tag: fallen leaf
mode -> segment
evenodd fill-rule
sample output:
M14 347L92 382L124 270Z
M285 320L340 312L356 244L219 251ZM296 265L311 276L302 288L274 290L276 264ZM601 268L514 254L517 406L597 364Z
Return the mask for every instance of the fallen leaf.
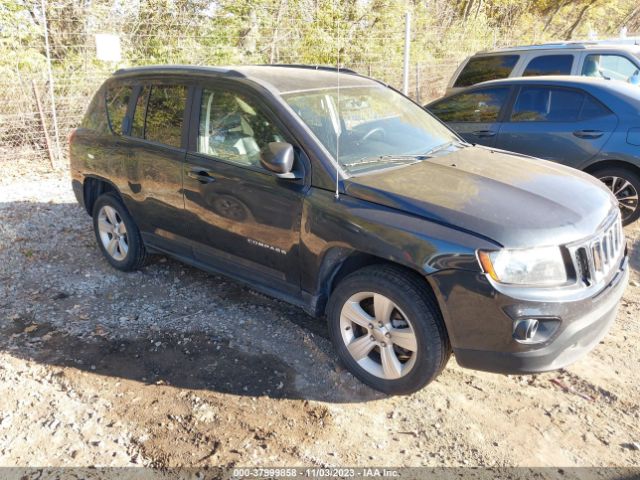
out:
M33 324L30 325L24 329L24 333L31 333L37 330L38 326L39 325Z

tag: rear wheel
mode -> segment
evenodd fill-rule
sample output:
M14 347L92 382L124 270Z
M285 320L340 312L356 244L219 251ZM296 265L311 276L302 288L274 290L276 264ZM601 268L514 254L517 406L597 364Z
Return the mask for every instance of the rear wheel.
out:
M444 367L450 355L449 343L439 310L433 298L429 295L423 282L411 273L395 267L378 265L357 270L340 282L331 296L327 309L330 334L340 359L357 378L373 388L389 394L407 394L417 391L436 378Z
M114 193L110 192L102 195L95 202L93 208L93 216L94 232L99 246L105 257L113 267L123 271L130 271L140 268L147 262L147 252L136 224L119 197Z
M623 224L627 225L637 220L640 216L639 196L640 188L640 177L631 170L619 167L612 167L594 171L593 175L605 184L612 192L617 199L621 214Z

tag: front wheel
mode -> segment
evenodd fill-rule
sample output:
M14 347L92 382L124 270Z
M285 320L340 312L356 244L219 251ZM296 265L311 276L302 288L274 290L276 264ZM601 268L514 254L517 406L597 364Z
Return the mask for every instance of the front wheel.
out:
M389 394L407 394L419 390L437 377L446 364L450 355L450 348L444 325L438 308L423 281L410 272L391 266L376 265L359 270L351 274L340 282L331 296L327 309L330 335L339 357L353 375L373 388Z
M623 225L628 225L640 218L639 194L640 190L640 177L631 170L619 167L612 167L595 171L593 175L605 184L612 192L618 201L622 219Z

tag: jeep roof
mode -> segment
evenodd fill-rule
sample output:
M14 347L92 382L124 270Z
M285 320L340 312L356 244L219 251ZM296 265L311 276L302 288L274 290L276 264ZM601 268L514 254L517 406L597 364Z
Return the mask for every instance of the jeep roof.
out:
M333 67L325 66L281 65L222 66L216 67L185 65L156 65L121 69L115 72L114 78L145 75L177 75L229 76L239 78L244 78L276 91L281 94L305 90L310 90L335 86L339 83L341 87L369 86L380 82L358 74L352 70L343 68L338 69ZM283 75L284 69L287 75Z

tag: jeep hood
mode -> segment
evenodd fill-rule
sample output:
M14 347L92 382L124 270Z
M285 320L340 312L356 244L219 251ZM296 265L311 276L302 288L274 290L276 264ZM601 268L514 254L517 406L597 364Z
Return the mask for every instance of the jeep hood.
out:
M364 200L389 207L489 238L505 247L518 248L569 243L592 235L618 206L615 199L605 186L587 174L555 163L482 147L466 147L447 154L406 166L350 178L345 181L346 194Z

